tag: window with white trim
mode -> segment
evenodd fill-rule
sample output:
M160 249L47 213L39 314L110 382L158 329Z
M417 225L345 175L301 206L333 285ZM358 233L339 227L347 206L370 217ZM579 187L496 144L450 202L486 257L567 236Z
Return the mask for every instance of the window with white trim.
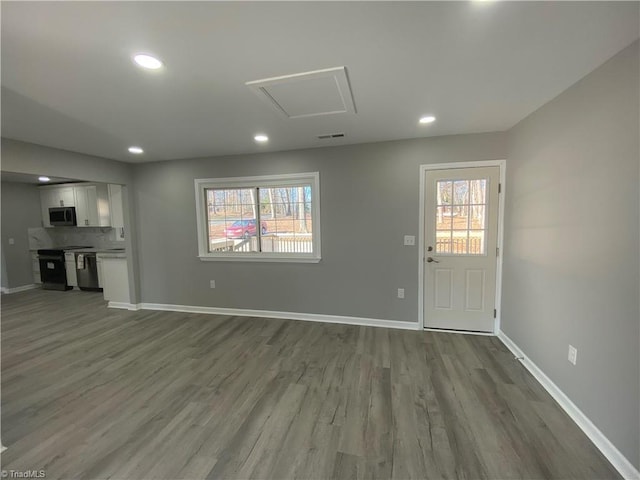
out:
M211 179L195 179L199 259L204 260L318 262L320 257L319 172L295 174Z

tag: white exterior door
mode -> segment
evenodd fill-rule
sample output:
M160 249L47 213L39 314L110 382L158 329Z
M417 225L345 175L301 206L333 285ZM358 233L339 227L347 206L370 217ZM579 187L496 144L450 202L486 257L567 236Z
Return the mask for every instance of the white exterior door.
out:
M500 171L498 166L486 167L458 168L426 171L425 183L424 292L424 327L485 332L494 332L497 259L498 203Z

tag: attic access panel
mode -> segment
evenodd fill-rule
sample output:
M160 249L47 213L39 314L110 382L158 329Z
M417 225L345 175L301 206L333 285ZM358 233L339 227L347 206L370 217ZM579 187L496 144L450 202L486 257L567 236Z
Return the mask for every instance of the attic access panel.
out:
M346 66L338 67L271 78L247 82L246 85L253 89L258 95L264 98L280 112L289 118L299 118L344 113L356 113L355 105L347 75Z

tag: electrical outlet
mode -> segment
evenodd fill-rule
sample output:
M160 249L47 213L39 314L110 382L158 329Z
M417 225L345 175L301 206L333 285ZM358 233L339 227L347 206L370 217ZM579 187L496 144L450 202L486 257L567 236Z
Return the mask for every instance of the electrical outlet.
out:
M415 236L409 235L405 235L404 238L404 245L407 246L414 246L415 244Z
M14 238L9 238L8 241L9 245L14 245L15 243L15 242Z
M569 345L568 354L568 361L574 365L576 365L577 359L577 349L571 345Z
M216 280L210 280L210 288L212 289L216 288L215 281Z
M397 297L401 299L404 299L405 297L405 292L403 288L398 288L397 293Z

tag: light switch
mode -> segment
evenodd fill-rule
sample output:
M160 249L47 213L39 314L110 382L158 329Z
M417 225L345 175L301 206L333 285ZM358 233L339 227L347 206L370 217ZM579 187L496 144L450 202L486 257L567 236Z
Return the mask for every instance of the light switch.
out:
M8 241L9 245L14 245L15 243L15 242L14 238L9 238Z
M404 245L407 246L414 246L415 244L415 236L411 235L405 235L404 238Z

